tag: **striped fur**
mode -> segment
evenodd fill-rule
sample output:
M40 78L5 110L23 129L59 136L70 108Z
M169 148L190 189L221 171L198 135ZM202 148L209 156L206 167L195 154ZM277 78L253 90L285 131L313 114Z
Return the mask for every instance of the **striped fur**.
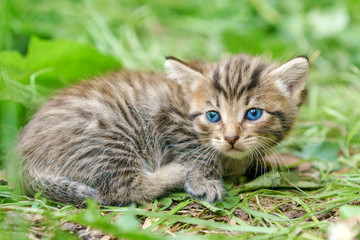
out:
M243 174L248 166L264 153L268 147L281 140L291 128L305 95L305 82L309 68L307 59L300 57L281 65L266 62L260 58L240 55L217 63L193 62L187 63L172 57L167 58L168 77L160 73L146 72L119 72L79 84L68 89L63 90L42 106L20 133L18 147L22 160L23 187L31 195L41 191L47 197L55 201L82 204L86 198L92 198L104 205L114 205L121 206L133 203L143 203L183 188L193 197L211 202L222 200L224 192L221 180L226 175ZM264 109L263 117L256 121L248 121L243 118L247 110L254 107ZM221 122L211 124L206 118L206 111L215 110L221 114ZM233 146L226 141L225 136L239 136Z

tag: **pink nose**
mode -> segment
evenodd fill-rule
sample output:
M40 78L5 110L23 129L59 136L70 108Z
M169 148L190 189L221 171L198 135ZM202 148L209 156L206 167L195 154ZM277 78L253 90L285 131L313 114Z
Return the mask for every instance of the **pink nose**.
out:
M233 148L235 143L239 138L239 136L235 136L237 135L233 136L225 136L224 138Z

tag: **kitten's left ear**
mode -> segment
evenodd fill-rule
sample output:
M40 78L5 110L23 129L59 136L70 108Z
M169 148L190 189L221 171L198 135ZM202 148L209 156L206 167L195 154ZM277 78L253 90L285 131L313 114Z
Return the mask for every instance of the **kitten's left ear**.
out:
M307 57L297 57L283 64L275 69L271 72L276 79L278 86L284 91L290 92L291 97L295 100L300 100L302 92L305 88L306 81L309 71L309 63Z
M203 78L203 75L193 67L189 64L181 60L171 56L166 58L165 65L167 69L167 76L172 79L176 79L186 90L191 90L191 87L195 81L200 79Z

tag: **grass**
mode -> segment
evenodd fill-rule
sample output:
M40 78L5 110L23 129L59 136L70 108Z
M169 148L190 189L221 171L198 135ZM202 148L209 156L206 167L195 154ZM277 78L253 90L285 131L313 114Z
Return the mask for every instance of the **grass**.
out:
M180 1L72 0L2 0L0 4L0 210L0 239L111 239L115 238L136 239L230 239L326 239L345 224L341 231L348 231L355 236L359 233L360 199L360 73L360 46L357 41L360 37L360 4L356 0L336 1L289 1L267 0ZM39 105L55 90L77 82L80 78L86 78L117 69L152 69L161 71L165 55L173 55L184 59L201 58L213 61L239 52L264 55L271 59L285 61L295 56L305 54L311 58L312 68L308 83L309 94L307 103L302 109L297 125L279 149L299 156L302 160L278 172L272 172L252 181L239 184L226 181L228 196L225 202L214 204L189 199L184 193L177 193L144 206L116 207L100 207L90 201L84 210L71 205L50 202L39 194L34 198L24 197L17 186L17 167L12 148L18 131L29 119Z

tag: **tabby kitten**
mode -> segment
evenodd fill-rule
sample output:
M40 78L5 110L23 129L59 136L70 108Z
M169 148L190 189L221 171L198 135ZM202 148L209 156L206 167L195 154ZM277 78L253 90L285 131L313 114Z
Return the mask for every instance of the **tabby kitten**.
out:
M81 204L88 198L93 198L101 204L121 206L151 201L172 191L184 189L192 197L210 202L221 201L225 195L222 180L223 176L243 174L250 165L262 159L273 145L281 140L288 132L293 124L305 94L305 83L310 65L305 57L297 57L281 65L267 62L258 57L239 55L218 63L194 62L185 62L173 57L168 57L165 63L169 75L150 72L119 72L79 84L62 91L42 106L19 135L19 152L22 159L23 186L30 195L42 191L43 195L55 201Z

